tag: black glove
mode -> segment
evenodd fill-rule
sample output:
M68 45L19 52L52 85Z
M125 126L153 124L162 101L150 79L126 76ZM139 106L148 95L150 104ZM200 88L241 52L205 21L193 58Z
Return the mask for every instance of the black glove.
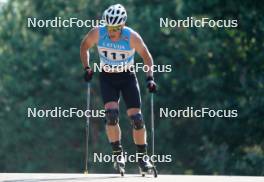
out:
M84 74L84 79L86 82L90 82L93 76L93 72L91 68L88 66L84 68L85 73Z
M150 93L155 93L157 90L157 86L155 82L154 81L154 77L152 76L148 76L146 82L147 80L147 87Z

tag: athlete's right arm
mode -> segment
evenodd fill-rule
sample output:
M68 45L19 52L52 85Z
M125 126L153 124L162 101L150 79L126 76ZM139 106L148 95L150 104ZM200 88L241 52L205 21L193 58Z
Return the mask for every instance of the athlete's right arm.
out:
M82 41L81 43L80 50L80 55L83 67L85 68L89 66L89 49L95 44L98 42L99 33L98 32L98 28L96 27L92 29L86 34L86 35Z

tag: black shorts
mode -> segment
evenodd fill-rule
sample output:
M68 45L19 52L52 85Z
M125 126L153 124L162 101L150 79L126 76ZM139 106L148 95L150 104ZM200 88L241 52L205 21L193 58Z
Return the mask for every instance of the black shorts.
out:
M100 82L101 92L103 99L104 104L114 101L114 102L118 102L120 98L120 93L122 93L123 98L125 102L127 109L132 108L140 108L141 104L140 90L139 87L137 79L135 73L131 72L112 73L100 72L100 77L99 75Z

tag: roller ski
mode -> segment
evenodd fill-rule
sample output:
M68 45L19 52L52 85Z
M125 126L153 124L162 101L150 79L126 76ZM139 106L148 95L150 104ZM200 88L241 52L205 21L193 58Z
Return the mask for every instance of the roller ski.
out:
M125 163L124 156L122 155L117 155L119 156L115 156L114 159L114 169L123 177L125 173Z
M153 175L156 179L157 175L157 170L155 166L149 161L149 159L146 160L140 159L138 163L139 165L139 171L143 178L144 177L145 177L146 174L153 174Z

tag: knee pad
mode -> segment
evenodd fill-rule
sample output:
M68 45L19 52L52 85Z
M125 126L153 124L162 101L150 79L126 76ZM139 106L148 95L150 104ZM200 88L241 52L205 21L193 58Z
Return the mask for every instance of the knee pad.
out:
M117 109L107 109L106 112L106 124L109 125L114 125L118 124L119 120L118 114L119 116L119 110Z
M137 113L137 114L130 116L130 118L132 121L133 128L136 130L141 130L139 129L145 128L145 124L143 120L143 117L141 113Z

